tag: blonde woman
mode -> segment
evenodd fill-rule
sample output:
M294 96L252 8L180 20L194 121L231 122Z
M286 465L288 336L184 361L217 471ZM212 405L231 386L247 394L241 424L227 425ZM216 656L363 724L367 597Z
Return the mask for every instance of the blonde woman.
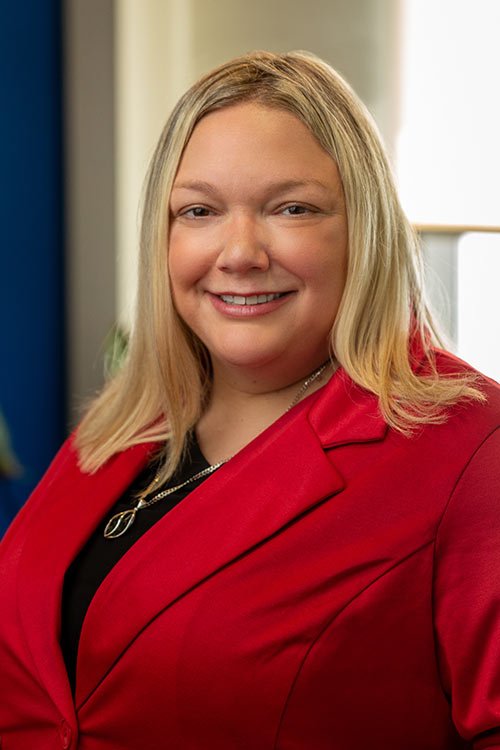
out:
M137 315L126 363L93 404L10 529L1 547L0 734L7 750L60 747L87 750L212 750L442 750L500 748L500 389L443 350L424 299L418 244L399 204L382 147L369 115L345 82L325 62L303 52L280 55L261 52L231 61L201 79L184 95L168 121L152 161L145 192Z

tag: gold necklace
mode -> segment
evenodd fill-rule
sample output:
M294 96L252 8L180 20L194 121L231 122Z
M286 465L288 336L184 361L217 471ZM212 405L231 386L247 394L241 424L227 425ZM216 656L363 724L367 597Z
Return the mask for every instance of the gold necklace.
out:
M137 503L131 508L113 515L106 524L104 531L104 537L107 539L113 539L122 536L133 524L139 511L152 505L200 478L210 475L230 460L231 456L205 468L174 487L168 488L153 495L150 499L146 499L151 492L150 490L144 492L140 494ZM319 378L330 362L326 362L309 376L304 382L285 412L290 411L300 400L311 384ZM159 481L158 474L155 478L154 483Z

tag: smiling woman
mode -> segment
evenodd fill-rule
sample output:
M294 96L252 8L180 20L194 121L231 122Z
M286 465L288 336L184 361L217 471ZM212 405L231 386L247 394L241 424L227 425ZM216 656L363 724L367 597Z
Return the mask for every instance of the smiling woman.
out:
M260 51L229 62L198 81L180 100L162 134L149 171L143 216L137 317L127 358L61 451L1 547L0 628L0 726L7 748L24 750L61 743L84 750L178 748L185 750L387 750L483 750L500 746L500 513L500 394L498 386L443 350L422 289L419 247L398 202L387 161L371 119L348 85L325 63L305 53L277 55Z

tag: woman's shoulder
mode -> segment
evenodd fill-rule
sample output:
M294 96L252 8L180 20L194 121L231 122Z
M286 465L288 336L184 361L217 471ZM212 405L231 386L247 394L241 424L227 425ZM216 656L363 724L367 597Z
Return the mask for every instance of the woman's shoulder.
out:
M71 466L78 468L78 455L74 443L74 433L72 433L63 443L38 483L27 500L17 513L7 530L6 534L2 541L4 548L7 541L18 528L22 526L24 522L33 512L40 503L45 495L49 494L54 481Z
M470 412L473 417L483 420L500 427L500 384L494 379L483 373L451 352L440 349L433 350L437 372L444 377L450 377L466 375L471 376L471 383L485 396L483 401L474 401L467 399L463 402L459 401L454 409L457 413Z
M500 388L500 384L492 378L486 375L469 363L461 358L456 354L448 350L434 347L431 351L435 359L437 369L441 374L467 373L467 372L478 375L482 379L484 378Z
M481 465L485 481L490 481L492 474L499 475L500 467L500 385L495 381L449 351L434 350L435 367L439 375L446 378L469 376L468 384L473 386L482 398L474 398L466 394L444 410L443 419L440 423L423 425L416 433L415 450L425 452L430 460L443 468L453 466L458 477L472 465ZM493 461L495 454L497 458Z

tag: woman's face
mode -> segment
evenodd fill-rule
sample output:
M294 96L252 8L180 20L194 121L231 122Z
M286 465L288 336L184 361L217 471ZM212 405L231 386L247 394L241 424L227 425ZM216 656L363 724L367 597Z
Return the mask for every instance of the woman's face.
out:
M196 126L184 152L172 190L169 253L169 270L175 305L179 314L209 350L215 369L227 367L253 371L256 377L262 368L276 368L290 374L290 382L308 373L328 358L328 336L334 321L345 284L347 253L347 224L342 186L336 165L301 121L288 112L244 102L206 115Z

